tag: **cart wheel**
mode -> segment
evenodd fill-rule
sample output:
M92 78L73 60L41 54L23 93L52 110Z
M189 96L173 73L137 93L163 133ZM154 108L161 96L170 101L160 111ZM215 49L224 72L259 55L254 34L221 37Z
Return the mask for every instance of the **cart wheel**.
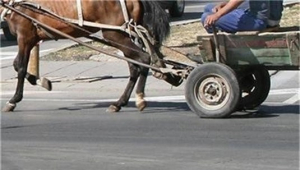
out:
M270 77L267 69L263 66L260 66L256 67L249 67L239 73L238 73L241 86L241 91L242 95L239 106L239 109L253 109L258 106L262 103L264 102L268 95L270 90Z
M196 113L199 117L206 118L221 118L228 117L235 110L240 98L240 89L238 81L235 72L229 67L223 64L217 63L208 63L200 66L194 69L188 77L185 88L185 94L186 100L188 104L192 111Z

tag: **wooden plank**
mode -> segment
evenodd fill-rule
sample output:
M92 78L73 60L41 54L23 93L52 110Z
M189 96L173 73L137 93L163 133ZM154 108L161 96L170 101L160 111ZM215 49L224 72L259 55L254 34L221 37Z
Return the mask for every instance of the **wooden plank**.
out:
M213 50L214 48L215 50L214 45L211 38L207 37L202 37L201 42L201 44L199 46L200 53L203 58L204 62L210 62L215 61L215 51Z
M221 36L218 36L219 45L220 53L220 60L222 63L226 63L227 59L226 46L226 40L225 42L226 37L223 35L219 35Z
M282 34L278 35L276 35L270 36L271 35L261 36L247 35L239 36L234 36L232 35L226 36L226 49L231 48L262 48L260 49L267 48L287 48L286 35Z
M220 51L221 57L224 57L225 63L229 65L249 65L247 64L256 65L263 64L268 66L268 68L281 68L285 70L295 70L295 69L299 70L300 64L300 36L299 38L300 31L295 28L282 28L273 32L256 33L252 32L237 35L233 34L228 34L224 33L218 34L218 38L220 46ZM206 55L205 58L206 58L205 62L215 61L215 51L212 33L207 35L199 36L196 39L202 42L200 50L202 50L201 55Z
M291 64L293 65L300 66L300 42L299 33L295 33L293 34L289 34L285 35L287 36L287 42L289 51L291 58Z
M226 64L235 65L240 64L244 65L245 64L249 64L253 65L258 64L262 64L287 65L292 65L291 60L289 54L289 50L287 49L274 48L266 50L267 49L257 49L241 48L239 49L235 48L231 48L233 49L228 49L227 52L228 55Z

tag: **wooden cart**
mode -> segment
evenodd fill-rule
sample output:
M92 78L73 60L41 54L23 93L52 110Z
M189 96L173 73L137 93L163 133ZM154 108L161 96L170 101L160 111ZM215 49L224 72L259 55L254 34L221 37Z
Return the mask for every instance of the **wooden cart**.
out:
M200 64L188 76L185 90L185 94L187 102L190 107L195 113L201 117L218 118L230 116L235 110L252 109L260 105L267 98L270 88L270 78L268 70L299 70L300 61L299 38L299 27L292 27L290 28L280 28L275 31L269 32L242 32L234 34L221 33L217 34L202 35L196 38L199 42L199 47L201 56L193 60Z

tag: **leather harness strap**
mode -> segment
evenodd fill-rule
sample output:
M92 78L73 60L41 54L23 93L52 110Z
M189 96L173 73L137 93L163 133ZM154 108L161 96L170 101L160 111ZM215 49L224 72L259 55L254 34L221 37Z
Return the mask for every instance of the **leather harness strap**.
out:
M1 16L1 20L3 21L4 20L6 15L11 13L12 12L8 9L6 8L2 11ZM20 2L24 0L9 0L8 4L11 5L12 5L16 2Z
M127 9L126 5L125 0L120 0L120 2L123 14L124 18L124 19L126 23L129 22L129 18Z
M79 26L83 26L83 16L82 9L81 0L76 0L77 4L78 18L78 24Z

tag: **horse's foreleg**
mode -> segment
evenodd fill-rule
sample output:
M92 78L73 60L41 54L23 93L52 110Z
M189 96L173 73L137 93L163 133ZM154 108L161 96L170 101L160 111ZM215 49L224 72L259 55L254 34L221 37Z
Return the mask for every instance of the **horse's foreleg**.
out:
M38 54L34 54L34 55L30 55L29 60L28 69L30 66L30 61L33 60L31 64L32 66L32 68L28 70L25 77L31 85L39 85L44 88L51 92L52 88L52 84L51 81L46 78L42 77L41 79L39 76L39 66L38 68L39 60L38 58L39 56ZM19 55L17 55L13 63L13 64L14 69L17 73L19 69L18 62L19 64ZM39 48L33 48L33 50L38 50L33 52L33 53L38 53ZM31 54L32 54L32 52L30 53Z
M23 97L24 83L25 77L27 73L27 69L29 58L31 47L27 45L22 45L19 41L19 50L17 58L14 61L14 67L18 74L18 77L16 90L14 96L8 101L6 105L2 110L2 111L6 112L13 111L16 106L16 102L17 103L21 101Z
M36 77L38 76L35 76L27 72L25 78L26 76L26 78L31 85L35 85L37 84L36 82L38 78ZM19 56L18 54L14 60L13 65L15 71L18 72L19 70Z
M129 81L126 87L124 92L118 101L110 105L108 109L106 110L109 112L117 112L122 109L121 108L121 107L127 105L128 102L131 94L133 90L140 73L139 69L140 68L135 65L131 63L128 63L129 67L130 75Z

